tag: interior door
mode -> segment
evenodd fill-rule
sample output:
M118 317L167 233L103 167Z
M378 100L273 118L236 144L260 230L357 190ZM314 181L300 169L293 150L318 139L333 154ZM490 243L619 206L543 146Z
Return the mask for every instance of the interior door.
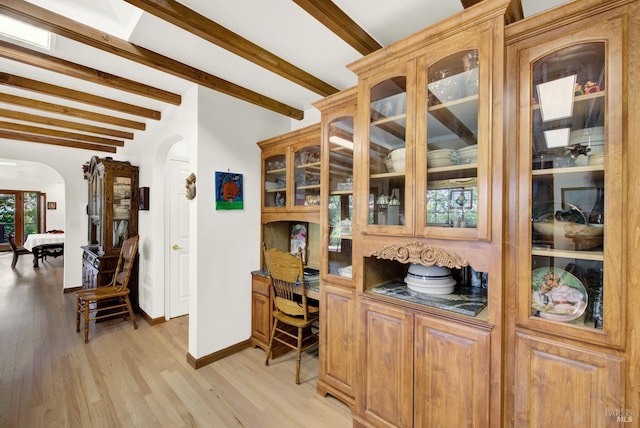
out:
M169 293L168 302L169 306L165 312L169 319L188 314L189 310L189 244L190 240L189 233L189 201L186 197L185 178L190 174L188 161L169 159L169 166L170 176L168 204L169 242L171 248L169 252Z

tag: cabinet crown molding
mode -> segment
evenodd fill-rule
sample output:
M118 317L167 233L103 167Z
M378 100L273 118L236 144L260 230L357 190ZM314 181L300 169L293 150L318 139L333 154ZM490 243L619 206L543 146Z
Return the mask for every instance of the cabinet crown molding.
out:
M461 268L469 265L469 262L458 255L454 253L450 253L441 248L427 245L420 242L410 242L410 243L399 245L391 245L385 246L371 255L379 259L394 260L403 263L411 263L429 266L437 265L452 268Z

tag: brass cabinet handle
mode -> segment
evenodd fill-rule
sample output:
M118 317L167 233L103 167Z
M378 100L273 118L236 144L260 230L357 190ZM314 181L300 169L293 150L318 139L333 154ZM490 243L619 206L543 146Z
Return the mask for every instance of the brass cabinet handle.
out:
M179 244L174 244L172 247L173 250L179 250L183 248L178 245Z

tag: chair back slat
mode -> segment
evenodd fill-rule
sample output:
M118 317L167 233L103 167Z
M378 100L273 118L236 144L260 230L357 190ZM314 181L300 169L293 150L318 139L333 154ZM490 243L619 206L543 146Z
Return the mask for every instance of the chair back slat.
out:
M135 236L124 241L120 254L112 282L112 286L118 286L120 291L127 289L130 276L132 272L138 245L139 237Z
M274 295L274 305L276 309L288 315L295 316L300 316L307 320L309 316L309 310L305 287L304 273L301 254L300 253L297 257L289 253L274 248L266 249L265 247L264 252L266 265L269 275L270 282Z

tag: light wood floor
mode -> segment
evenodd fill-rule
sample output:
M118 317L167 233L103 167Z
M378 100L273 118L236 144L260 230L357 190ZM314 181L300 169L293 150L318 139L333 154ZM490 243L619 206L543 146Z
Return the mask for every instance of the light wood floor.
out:
M184 316L152 327L138 316L139 330L134 330L130 322L110 321L92 327L89 344L84 344L80 334L75 333L74 294L62 292L62 259L49 259L38 269L32 269L32 256L21 256L15 271L10 268L11 253L0 253L0 427L83 427L351 427L352 423L349 408L332 397L321 397L315 392L318 369L317 354L305 354L302 359L301 384L295 385L295 355L285 355L264 366L265 353L259 349L247 349L197 370L186 363L188 319Z

